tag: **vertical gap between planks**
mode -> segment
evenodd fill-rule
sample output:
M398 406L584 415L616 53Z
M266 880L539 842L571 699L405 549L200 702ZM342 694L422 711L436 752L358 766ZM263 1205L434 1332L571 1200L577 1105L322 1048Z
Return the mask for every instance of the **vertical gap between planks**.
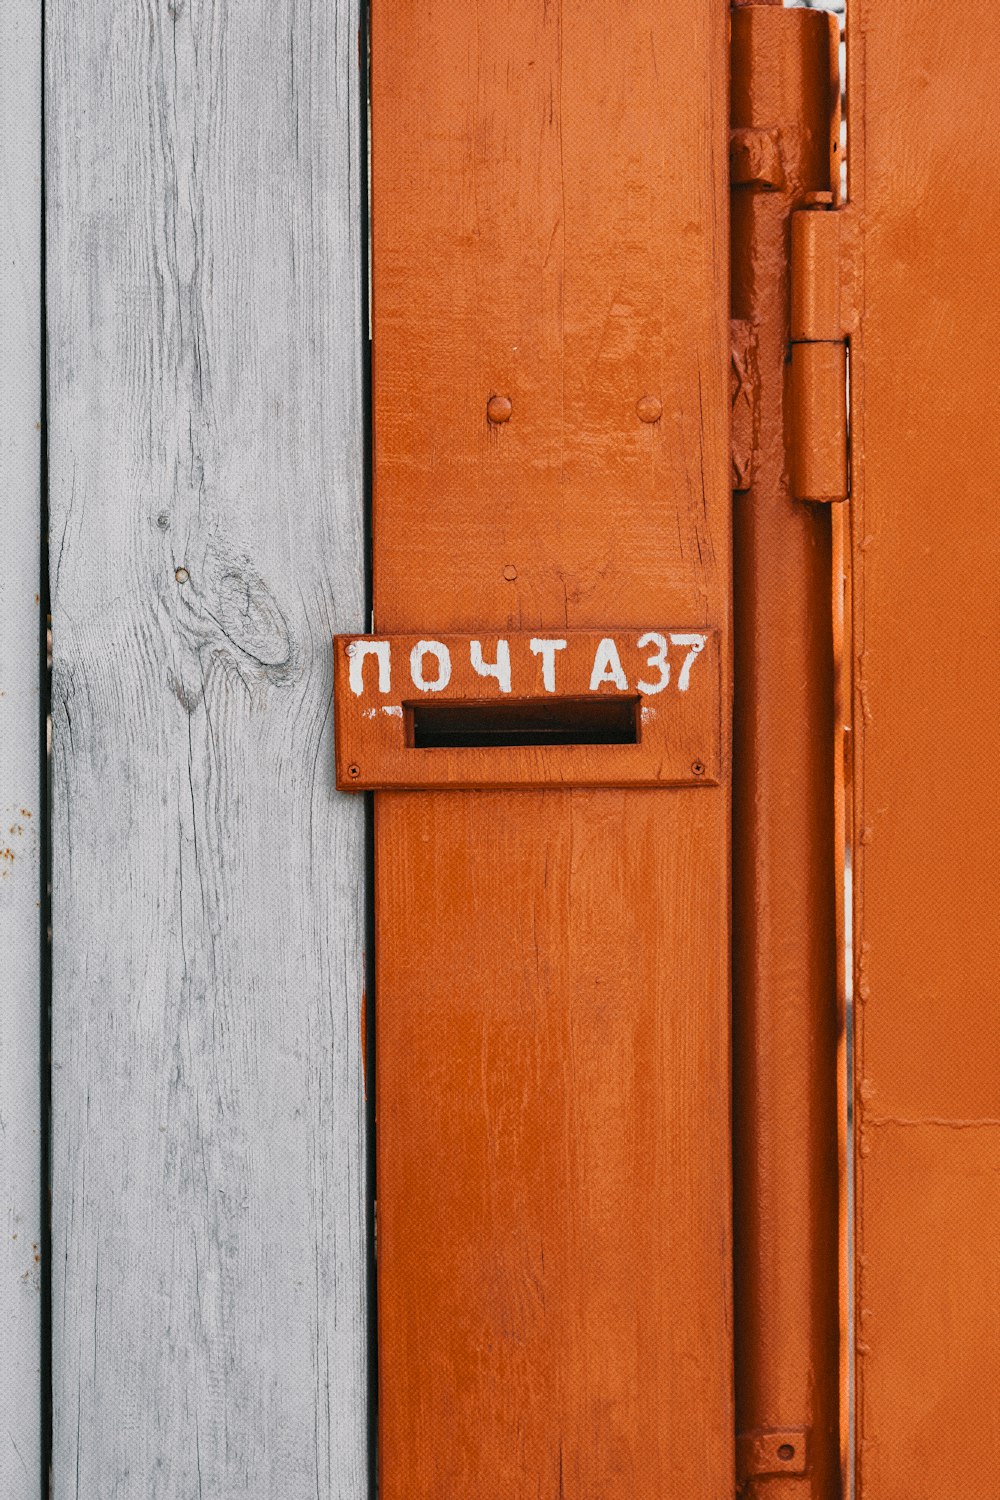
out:
M40 1496L49 1497L52 1491L52 1245L51 1202L51 1105L52 909L51 753L51 605L49 567L47 266L46 247L46 95L45 72L46 6L40 10L39 101L40 120L39 211L40 268L39 273L40 434L39 531L39 795L40 851L39 886L40 920L39 1071L40 1075L39 1176L41 1203L41 1288L39 1383L40 1421Z
M378 1345L376 1215L377 1193L376 1164L375 970L374 875L374 793L365 793L364 863L365 867L365 985L366 1001L364 1021L366 1160L365 1204L366 1208L366 1270L368 1319L367 1334L368 1488L369 1500L377 1500L379 1490L378 1453Z
M845 1500L854 1500L855 1409L854 1356L854 1243L853 1032L852 817L852 708L853 614L851 572L851 500L849 496L840 519L841 544L836 550L839 566L834 580L840 621L840 660L837 666L838 691L835 768L839 822L836 832L841 876L837 891L840 942L838 999L841 1010L843 1065L839 1085L838 1105L841 1117L842 1223L840 1227L842 1265L841 1288L842 1310L842 1439L844 1450L841 1481ZM847 92L848 88L846 40L847 14L846 0L828 0L827 8L839 16L838 62L840 97L840 124L835 189L839 189L840 212L849 208L848 166L849 156ZM851 347L848 339L845 400L850 445L851 396Z
M842 828L844 880L839 895L842 902L845 1056L845 1096L842 1101L845 1139L844 1177L845 1223L843 1230L845 1262L844 1295L846 1306L845 1350L847 1410L847 1461L843 1469L846 1500L855 1500L856 1405L855 1356L855 1186L854 1049L853 830L854 809L853 756L854 745L853 716L854 607L853 603L852 540L853 497L849 497L844 517L843 573L837 584L843 589L844 643L841 672L843 754L838 765L844 791L844 816ZM848 93L847 27L850 21L843 4L839 49L841 100L840 187L842 206L850 208L849 172L850 152ZM853 443L851 384L852 346L848 339L845 401L848 418L848 443Z
M378 1343L377 1270L376 1085L374 843L374 793L366 793L364 849L364 921L365 1005L363 1045L365 1102L366 1164L365 1202L366 1214L368 1482L369 1500L377 1500L379 1488L378 1417ZM373 459L371 270L371 214L370 3L362 0L359 16L358 50L361 157L363 164L359 210L361 225L361 275L362 399L364 606L365 629L373 630L373 537L372 533Z

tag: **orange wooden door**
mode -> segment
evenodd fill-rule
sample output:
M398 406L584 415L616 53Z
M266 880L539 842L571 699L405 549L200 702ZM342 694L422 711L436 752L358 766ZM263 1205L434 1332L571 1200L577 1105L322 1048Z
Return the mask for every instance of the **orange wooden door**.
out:
M697 0L436 5L374 0L371 29L374 449L374 630L424 638L593 634L618 640L630 691L652 650L636 643L650 629L719 631L711 699L720 757L709 778L649 788L544 784L516 790L395 790L375 793L377 1216L381 1487L386 1500L432 1497L716 1500L734 1492L730 1286L729 925L730 545L726 7Z
M1000 1490L1000 1079L1000 926L997 891L1000 796L996 744L1000 718L1000 540L996 352L1000 342L1000 223L996 195L1000 12L985 0L950 7L923 0L881 0L848 7L848 157L852 206L858 228L858 313L852 339L856 787L855 857L857 1269L856 1298L859 1494L866 1500L987 1500Z

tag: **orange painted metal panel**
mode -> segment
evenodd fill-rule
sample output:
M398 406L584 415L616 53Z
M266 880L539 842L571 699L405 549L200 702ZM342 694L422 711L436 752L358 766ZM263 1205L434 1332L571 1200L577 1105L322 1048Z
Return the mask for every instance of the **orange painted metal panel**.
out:
M381 1488L387 1500L445 1496L716 1499L733 1492L728 961L730 496L729 492L725 8L694 0L430 7L411 0L374 0L372 19L374 490L374 631L409 635L644 630L652 619L720 631L722 731L718 787L377 792L375 797L378 1252Z
M1000 1327L997 1320L1000 1132L1000 929L997 894L1000 793L995 747L1000 721L1000 526L995 477L1000 467L1000 428L996 421L996 352L1000 344L1000 217L996 197L997 60L1000 55L1000 12L985 0L955 6L882 0L849 10L849 169L860 238L859 318L852 342L854 532L856 799L857 1417L861 1500L986 1500L1000 1485Z
M859 1285L863 1315L859 1335L860 1496L871 1500L990 1500L997 1494L1000 1471L1000 1423L996 1416L1000 1333L1000 1254L996 1227L1000 1221L1000 1173L996 1123L966 1126L945 1120L883 1120L868 1113L863 1137L861 1277Z

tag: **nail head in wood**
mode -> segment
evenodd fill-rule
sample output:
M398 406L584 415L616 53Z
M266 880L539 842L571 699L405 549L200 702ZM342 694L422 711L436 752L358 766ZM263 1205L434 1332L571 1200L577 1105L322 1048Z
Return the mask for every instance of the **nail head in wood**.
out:
M512 404L510 398L504 395L494 395L489 400L487 407L487 416L489 421L495 425L503 424L509 421L512 414Z

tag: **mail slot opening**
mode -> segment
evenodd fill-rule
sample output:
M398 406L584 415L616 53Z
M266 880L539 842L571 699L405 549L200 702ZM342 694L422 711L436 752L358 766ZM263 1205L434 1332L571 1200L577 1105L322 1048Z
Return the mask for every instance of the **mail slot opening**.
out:
M563 699L533 700L417 702L405 705L407 744L414 748L504 747L562 745L622 745L639 743L639 699L638 695Z

